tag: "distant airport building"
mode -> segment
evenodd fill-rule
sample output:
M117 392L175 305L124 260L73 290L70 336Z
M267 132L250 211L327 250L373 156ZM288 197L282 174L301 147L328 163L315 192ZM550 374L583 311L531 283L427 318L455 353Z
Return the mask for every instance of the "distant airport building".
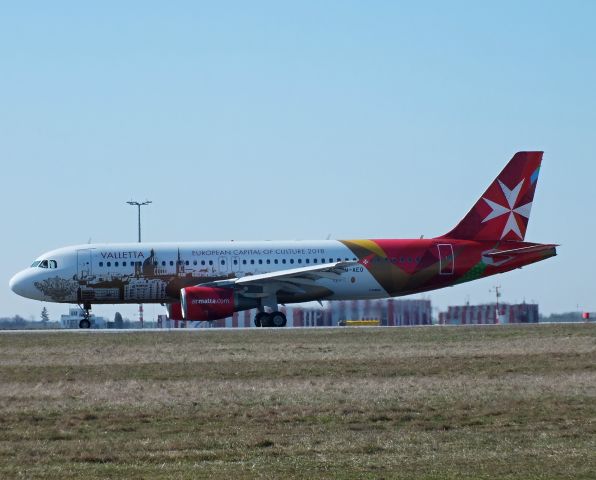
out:
M432 325L432 308L430 300L409 300L383 299L379 300L327 301L321 307L318 304L282 307L281 310L287 317L289 327L318 327L343 325L352 321L369 320L378 325L387 326ZM235 312L232 317L212 322L186 322L170 320L164 317L158 320L158 325L167 328L178 328L182 327L193 328L223 327L228 328L253 327L254 310Z
M379 325L386 326L432 325L432 306L430 300L421 299L382 299L380 300L366 300L344 301L327 302L327 309L329 313L329 325L343 324L347 321L368 320L378 320ZM308 325L309 318L307 317L303 320L304 326Z
M446 312L439 312L439 324L444 325L488 324L525 323L538 323L539 319L539 314L538 305L525 303L519 304L499 304L498 318L496 304L450 306Z
M60 320L60 324L61 328L68 329L79 329L79 323L83 318L83 310L78 307L71 307L68 314L62 314ZM96 316L92 313L89 318L91 322L91 328L95 328L102 329L107 327L107 322L105 318Z

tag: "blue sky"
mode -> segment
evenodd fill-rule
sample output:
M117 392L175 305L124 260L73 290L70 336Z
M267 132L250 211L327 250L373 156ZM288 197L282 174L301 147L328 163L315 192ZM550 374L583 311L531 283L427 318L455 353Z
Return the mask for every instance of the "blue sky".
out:
M42 304L17 297L8 288L8 279L43 252L63 245L136 240L136 213L126 200L150 198L154 203L144 211L144 240L229 240L418 237L441 235L459 221L516 150L526 149L546 151L526 239L562 244L557 258L502 276L430 293L435 306L492 301L491 286L501 284L505 301L538 300L544 313L579 309L596 310L595 279L596 256L590 242L596 237L594 201L596 110L595 2L583 1L555 2L268 2L57 2L19 2L2 6L0 21L0 139L3 273L6 288L0 289L0 316L39 315ZM96 312L112 317L117 309L128 315L135 307L102 307ZM66 306L46 304L53 319L66 311ZM159 307L147 307L150 315L162 313Z

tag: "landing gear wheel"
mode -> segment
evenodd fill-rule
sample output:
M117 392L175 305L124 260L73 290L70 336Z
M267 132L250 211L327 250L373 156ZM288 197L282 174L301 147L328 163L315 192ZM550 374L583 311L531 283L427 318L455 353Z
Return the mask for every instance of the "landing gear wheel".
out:
M79 324L79 328L83 329L87 329L91 327L90 316L91 304L89 303L84 303L82 307L79 303L79 307L83 310L83 317L80 321Z
M287 323L287 319L284 313L277 311L273 312L269 315L269 319L271 326L276 327L285 327Z
M256 327L264 327L268 326L268 320L269 316L270 315L265 312L258 312L254 318L254 323Z

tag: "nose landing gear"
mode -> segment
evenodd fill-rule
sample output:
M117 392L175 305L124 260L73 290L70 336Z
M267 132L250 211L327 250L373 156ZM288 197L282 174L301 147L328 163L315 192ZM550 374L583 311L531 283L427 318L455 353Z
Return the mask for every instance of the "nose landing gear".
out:
M82 307L79 305L83 311L83 317L80 321L79 324L79 328L83 329L87 329L91 327L90 316L91 304L90 304L85 303Z

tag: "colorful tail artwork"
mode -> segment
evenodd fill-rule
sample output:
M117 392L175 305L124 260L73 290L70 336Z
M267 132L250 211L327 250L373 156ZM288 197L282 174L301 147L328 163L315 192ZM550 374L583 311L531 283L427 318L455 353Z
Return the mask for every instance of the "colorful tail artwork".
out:
M504 240L523 241L525 236L542 159L543 152L517 152L502 171L468 213L453 230L439 238L446 238L481 241L499 241Z

